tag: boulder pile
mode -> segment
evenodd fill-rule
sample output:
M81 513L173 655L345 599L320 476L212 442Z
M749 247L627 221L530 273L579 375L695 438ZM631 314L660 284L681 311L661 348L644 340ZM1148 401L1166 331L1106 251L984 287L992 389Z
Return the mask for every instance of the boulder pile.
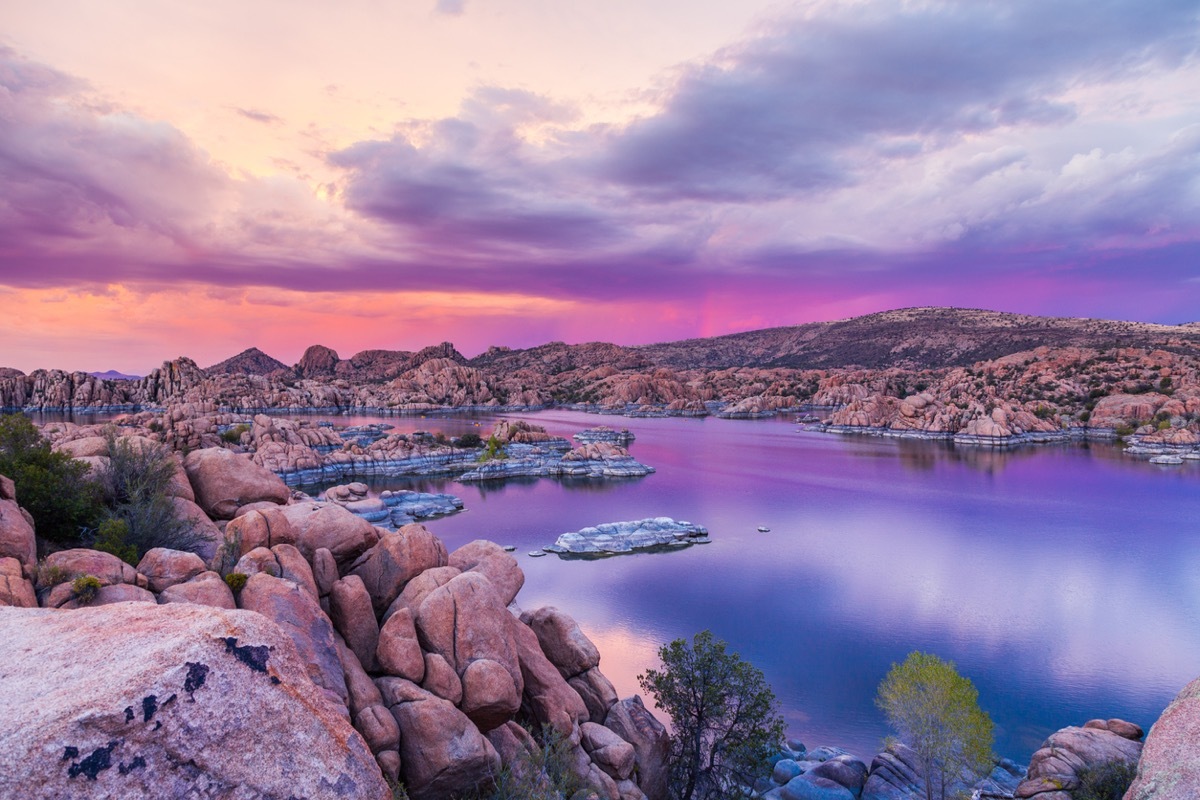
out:
M0 795L74 796L82 792L95 796L328 797L390 797L386 781L402 781L413 800L441 798L488 788L505 767L519 768L539 747L528 731L553 731L564 741L570 770L608 800L654 800L665 796L667 731L636 697L622 700L599 669L600 653L567 613L551 607L522 611L513 603L525 579L516 561L495 543L478 540L452 551L419 523L392 531L377 527L340 504L293 498L282 480L244 456L218 449L190 452L182 467L199 509L220 540L211 557L161 548L148 551L135 568L106 553L83 549L56 552L37 564L33 524L17 505L11 481L0 479L0 606L0 637L12 645L0 652L0 699L12 724L0 725Z

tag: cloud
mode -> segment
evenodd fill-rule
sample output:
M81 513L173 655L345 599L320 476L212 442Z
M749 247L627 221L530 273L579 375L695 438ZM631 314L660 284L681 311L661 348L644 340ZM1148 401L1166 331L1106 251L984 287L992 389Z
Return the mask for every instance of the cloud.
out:
M234 109L239 115L256 122L273 125L281 124L284 121L279 117L270 113L254 109L249 109L238 107Z
M435 8L436 13L451 16L460 16L465 12L466 0L437 0Z
M569 302L668 304L683 310L738 304L713 318L779 325L799 318L801 308L866 310L864 303L992 305L1001 297L1023 311L1054 298L1081 314L1105 287L1116 288L1113 316L1179 315L1198 300L1192 277L1200 237L1200 109L1185 88L1200 80L1195 2L875 2L802 4L711 56L679 67L638 98L645 115L624 123L591 124L576 101L508 87L477 86L447 118L399 120L387 134L322 153L335 176L318 194L297 178L231 176L177 128L114 107L79 80L0 50L0 284L62 286L85 280L190 281L223 287L261 285L310 291L511 292ZM1019 288L1052 273L1043 298L1022 298ZM269 112L238 107L241 116L276 125ZM1134 279L1154 264L1156 286Z

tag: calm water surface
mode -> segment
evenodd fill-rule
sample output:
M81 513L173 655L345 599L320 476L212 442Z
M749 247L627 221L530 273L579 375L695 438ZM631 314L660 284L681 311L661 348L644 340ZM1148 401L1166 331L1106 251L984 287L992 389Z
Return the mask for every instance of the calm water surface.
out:
M1200 671L1200 466L1162 468L1125 457L1110 445L1043 447L999 453L933 443L804 433L787 420L753 421L600 418L575 412L552 411L522 415L563 436L604 422L636 433L630 452L659 471L645 478L618 482L568 483L546 480L490 486L438 480L376 482L375 489L403 486L456 493L469 511L428 524L452 548L478 537L514 545L528 580L518 600L523 607L556 604L574 615L603 652L602 668L623 696L638 691L636 675L655 662L658 645L708 628L763 670L779 697L791 732L811 744L838 744L869 758L888 731L872 699L890 664L919 648L953 660L979 689L981 704L997 724L997 752L1025 759L1050 731L1095 717L1124 717L1148 728L1174 694ZM707 525L714 543L674 552L579 561L527 557L527 551L550 542L560 533L596 523L663 515ZM402 430L488 431L491 418L387 419Z
M526 609L551 603L571 612L602 650L602 668L623 696L639 691L636 676L655 662L659 644L708 628L763 670L779 697L791 732L809 744L838 744L869 759L889 731L872 698L891 664L917 648L951 659L979 688L981 704L997 724L997 753L1025 760L1050 731L1095 717L1123 717L1148 727L1179 689L1200 672L1200 464L1164 468L1127 458L1110 445L1039 447L1003 453L931 443L801 433L788 420L750 421L608 418L563 411L519 415L565 437L598 423L630 428L638 437L629 450L659 471L642 479L599 483L522 482L491 486L436 480L374 482L374 489L402 487L451 492L465 499L467 512L428 523L451 549L478 537L514 545L528 580L517 601ZM714 543L673 552L574 562L525 555L563 532L603 522L664 515L708 526ZM385 419L400 430L488 431L495 416ZM339 425L378 418L333 418Z

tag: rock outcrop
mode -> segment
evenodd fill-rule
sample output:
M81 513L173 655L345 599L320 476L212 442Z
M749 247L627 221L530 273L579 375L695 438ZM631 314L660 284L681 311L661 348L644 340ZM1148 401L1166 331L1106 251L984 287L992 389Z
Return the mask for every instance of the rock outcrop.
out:
M64 612L42 609L0 609L0 700L6 711L0 730L0 796L40 798L71 797L203 797L224 798L350 797L383 800L391 795L368 747L334 705L316 692L292 643L274 623L257 614L177 604L129 603Z

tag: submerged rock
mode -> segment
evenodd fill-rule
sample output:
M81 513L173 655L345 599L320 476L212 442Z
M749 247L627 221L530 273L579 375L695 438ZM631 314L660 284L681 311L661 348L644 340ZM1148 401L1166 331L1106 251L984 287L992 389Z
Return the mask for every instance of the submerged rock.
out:
M676 547L708 541L708 529L686 521L677 521L668 517L658 517L634 521L607 523L560 535L554 544L546 546L544 550L562 555L612 555L665 547Z

